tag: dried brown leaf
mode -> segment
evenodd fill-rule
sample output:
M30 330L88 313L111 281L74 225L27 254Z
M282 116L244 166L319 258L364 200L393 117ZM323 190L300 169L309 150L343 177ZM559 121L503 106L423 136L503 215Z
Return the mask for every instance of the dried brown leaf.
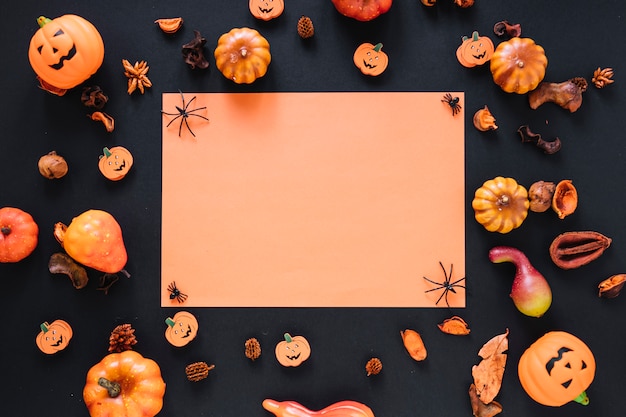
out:
M473 384L471 384L469 390L470 403L472 408L473 416L478 417L492 417L502 412L503 409L500 403L496 401L493 401L488 404L484 404L479 398L476 392L476 386Z
M479 364L472 367L472 374L476 388L476 392L482 403L487 404L492 402L500 390L506 363L507 356L504 352L508 351L508 338L509 330L507 329L505 333L496 336L491 339L479 350L478 355L483 359Z

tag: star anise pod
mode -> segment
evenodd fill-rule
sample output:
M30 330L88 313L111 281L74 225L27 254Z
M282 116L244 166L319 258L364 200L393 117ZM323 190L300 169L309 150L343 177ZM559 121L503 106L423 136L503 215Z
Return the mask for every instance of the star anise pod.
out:
M143 94L146 88L151 87L152 83L147 76L147 74L149 67L145 61L139 61L132 65L127 59L122 59L122 63L125 71L124 74L128 79L128 87L127 91L129 95L138 89Z

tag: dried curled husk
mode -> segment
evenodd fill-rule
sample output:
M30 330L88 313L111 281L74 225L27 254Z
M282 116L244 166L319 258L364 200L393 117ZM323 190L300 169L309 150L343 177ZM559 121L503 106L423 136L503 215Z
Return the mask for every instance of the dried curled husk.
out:
M578 196L577 191L571 180L561 180L556 186L552 201L552 208L558 215L559 219L563 219L568 216L574 213L578 204Z
M482 131L496 130L498 127L496 124L496 120L490 111L487 105L485 105L484 108L480 109L474 114L473 119L473 124L477 130Z

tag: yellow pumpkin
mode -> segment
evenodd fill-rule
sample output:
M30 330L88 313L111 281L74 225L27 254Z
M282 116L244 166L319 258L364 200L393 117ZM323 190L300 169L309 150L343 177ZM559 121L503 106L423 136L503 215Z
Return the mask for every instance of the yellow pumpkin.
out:
M527 216L530 203L527 190L512 178L507 178L499 176L489 180L485 181L483 185L476 190L472 205L475 212L475 219L489 231L503 233L507 233L521 225Z
M490 60L490 69L494 82L506 92L511 93L524 94L536 88L544 78L548 61L543 48L535 43L533 39L514 37L507 41L501 42L496 48Z
M269 65L271 61L270 46L269 42L257 31L250 28L244 27L242 28L234 28L228 32L220 36L214 54L216 61L216 66L225 77L239 84L249 84L266 74Z

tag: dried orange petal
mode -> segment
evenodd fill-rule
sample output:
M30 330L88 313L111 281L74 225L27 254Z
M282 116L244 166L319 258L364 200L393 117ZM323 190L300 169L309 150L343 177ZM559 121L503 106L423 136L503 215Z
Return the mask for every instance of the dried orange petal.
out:
M467 335L471 332L468 325L460 316L454 316L445 320L441 323L437 325L442 332L449 334L454 335Z

